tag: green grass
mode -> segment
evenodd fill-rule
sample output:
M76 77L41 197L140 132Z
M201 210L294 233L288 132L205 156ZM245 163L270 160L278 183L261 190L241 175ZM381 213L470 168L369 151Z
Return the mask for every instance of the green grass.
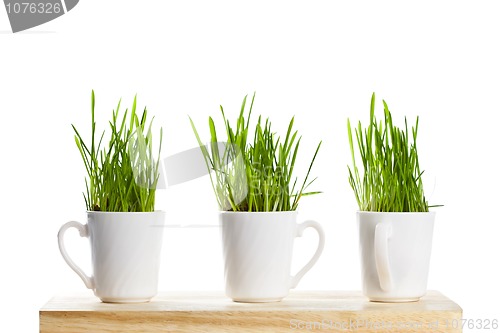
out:
M147 112L146 107L140 117L136 112L136 96L131 111L126 110L122 116L119 112L121 100L112 114L112 119L109 123L110 128L110 139L107 147L103 147L104 130L100 136L96 136L95 107L95 100L94 91L92 91L91 106L91 139L90 144L86 144L74 125L75 141L82 158L87 174L85 181L87 191L83 193L87 210L92 211L125 212L149 212L154 211L156 186L159 178L159 157L161 150L162 132L160 128L160 141L157 158L153 155L152 122L147 123Z
M220 209L226 211L268 212L273 211L292 211L297 209L300 198L320 192L304 192L317 178L308 181L311 170L321 145L319 142L313 156L303 182L299 183L293 173L298 154L301 139L297 132L293 130L294 118L291 119L284 140L271 130L271 123L269 119L264 120L260 116L252 134L249 127L255 97L254 93L247 116L245 114L247 95L243 100L240 112L233 127L226 117L222 106L220 107L225 130L225 136L221 141L218 137L214 121L210 116L208 123L210 134L210 150L203 144L191 118L191 125L199 144L209 171L214 171L214 175L210 172L211 181ZM226 141L225 145L217 144Z
M384 121L377 122L375 115L375 93L371 98L370 117L370 122L367 127L363 128L360 121L355 131L356 138L362 165L363 173L361 177L356 163L352 131L349 119L348 122L348 131L349 141L352 158L352 168L348 166L349 172L349 182L352 188L361 211L388 212L429 212L429 206L424 194L422 179L423 171L420 170L417 148L418 116L414 127L409 132L407 122L405 117L405 127L401 129L394 125L390 111L385 101L383 101L384 109Z

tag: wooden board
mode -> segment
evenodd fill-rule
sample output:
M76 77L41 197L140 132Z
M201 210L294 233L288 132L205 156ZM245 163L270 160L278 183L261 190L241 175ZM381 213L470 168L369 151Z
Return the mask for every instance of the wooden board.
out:
M388 332L419 333L461 332L462 309L455 303L438 292L431 291L418 302L408 303L378 303L370 302L358 292L320 291L294 291L281 302L249 304L233 302L218 292L175 292L161 293L149 303L135 304L103 304L95 297L87 294L55 297L40 310L40 333L71 332L75 333L88 332L360 332Z

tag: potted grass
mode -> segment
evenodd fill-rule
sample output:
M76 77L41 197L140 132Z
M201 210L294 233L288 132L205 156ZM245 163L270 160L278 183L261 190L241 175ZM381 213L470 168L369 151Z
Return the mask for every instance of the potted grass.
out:
M210 145L204 146L192 120L191 124L209 171L214 191L220 210L219 218L222 235L226 289L226 295L234 301L243 302L268 302L279 301L288 295L290 289L295 288L300 280L316 262L321 254L324 246L324 233L320 225L313 220L297 224L297 210L300 198L319 192L305 192L314 179L309 181L310 172L320 147L321 143L317 147L303 182L299 186L293 174L301 139L293 129L294 119L290 120L287 132L283 139L273 132L269 120L264 121L259 117L252 134L250 130L250 120L255 97L254 93L247 115L245 115L247 96L244 100L234 128L225 115L221 105L225 136L220 143L213 119L209 117ZM313 257L294 277L290 274L294 238L302 235L303 230L309 227L313 228L319 233L319 244Z
M158 156L153 153L152 121L148 123L146 108L140 116L136 112L136 98L130 111L126 110L122 116L119 112L120 102L113 114L109 123L110 137L107 147L103 144L104 134L96 136L95 105L94 91L92 92L91 107L91 141L86 143L74 125L75 140L87 173L84 196L87 209L87 224L72 221L64 224L59 231L58 238L60 251L67 264L78 274L89 289L104 302L146 302L156 295L157 290L164 219L164 212L154 210L155 202L155 191L159 176L159 156L161 149L162 133L160 129ZM82 236L90 239L93 275L88 277L72 260L66 252L63 239L66 230L72 227L76 228Z
M378 122L375 116L375 94L372 94L369 123L364 129L359 121L355 134L362 167L361 172L356 161L351 125L348 119L348 134L353 166L349 168L349 182L354 192L359 208L357 215L359 229L362 275L363 292L371 301L394 302L418 301L426 292L435 213L429 211L429 206L425 197L417 149L418 116L414 127L409 131L406 119L404 129L394 125L391 113L384 100L384 120Z

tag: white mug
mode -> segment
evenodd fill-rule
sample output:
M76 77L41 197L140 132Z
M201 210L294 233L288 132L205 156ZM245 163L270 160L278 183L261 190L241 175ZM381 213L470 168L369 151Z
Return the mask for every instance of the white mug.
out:
M363 292L371 301L392 302L403 302L416 301L426 293L432 242L435 212L407 213L360 212L357 215L359 229Z
M220 212L220 218L223 246L226 287L226 295L235 301L244 302L268 302L279 301L288 295L290 289L295 288L301 279L312 267L316 263L324 248L324 232L319 223L310 220L297 225L297 211L287 211L285 212ZM303 229L314 228L319 234L319 243L315 254L305 266L294 276L290 276L294 238L302 236Z
M88 211L88 223L84 225L75 221L68 222L61 227L58 236L60 252L67 263L80 277L88 288L93 290L94 294L104 302L130 303L135 302L147 302L157 294L158 279L165 213L161 211L149 212L106 212ZM66 230L73 227L79 231L81 237L89 238L91 249L93 276L87 276L73 261L67 254L64 244L64 235Z

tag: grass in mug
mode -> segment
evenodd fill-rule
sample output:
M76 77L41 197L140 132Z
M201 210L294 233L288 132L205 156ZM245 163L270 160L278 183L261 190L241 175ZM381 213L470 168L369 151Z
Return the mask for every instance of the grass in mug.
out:
M154 211L156 186L159 178L159 156L161 151L162 133L160 128L160 141L157 158L153 157L151 122L147 126L147 112L146 107L140 117L136 114L136 96L130 114L127 108L122 117L119 112L121 100L112 114L112 119L109 123L111 133L108 147L101 147L104 136L104 130L97 141L96 133L95 110L95 100L94 91L92 91L91 106L92 121L91 126L91 142L87 146L74 125L72 125L75 132L75 140L87 171L85 199L87 210L92 211L125 212L149 212Z
M308 182L309 176L321 144L319 143L313 156L304 180L301 185L297 185L297 178L292 177L299 149L301 138L297 136L297 131L293 131L294 117L290 120L284 141L271 130L271 123L268 118L264 121L259 117L252 138L249 130L249 126L255 97L254 93L246 118L245 113L247 95L244 99L235 127L231 126L224 113L222 106L220 107L225 128L226 143L221 146L212 117L209 117L210 143L210 150L203 144L191 118L190 119L192 127L199 144L209 171L215 171L214 176L210 173L212 184L219 206L221 210L257 212L284 211L296 211L300 198L321 192L304 192L317 178Z
M419 120L417 116L415 125L409 133L407 121L405 117L405 128L401 129L394 125L390 111L385 101L383 101L384 109L384 121L377 122L374 114L375 104L375 93L371 98L370 117L370 124L364 129L359 121L355 132L363 169L362 179L356 163L351 125L348 119L348 131L349 141L352 158L352 170L349 166L349 182L353 190L361 211L388 212L429 212L429 207L425 197L422 181L422 172L420 168L416 143Z

